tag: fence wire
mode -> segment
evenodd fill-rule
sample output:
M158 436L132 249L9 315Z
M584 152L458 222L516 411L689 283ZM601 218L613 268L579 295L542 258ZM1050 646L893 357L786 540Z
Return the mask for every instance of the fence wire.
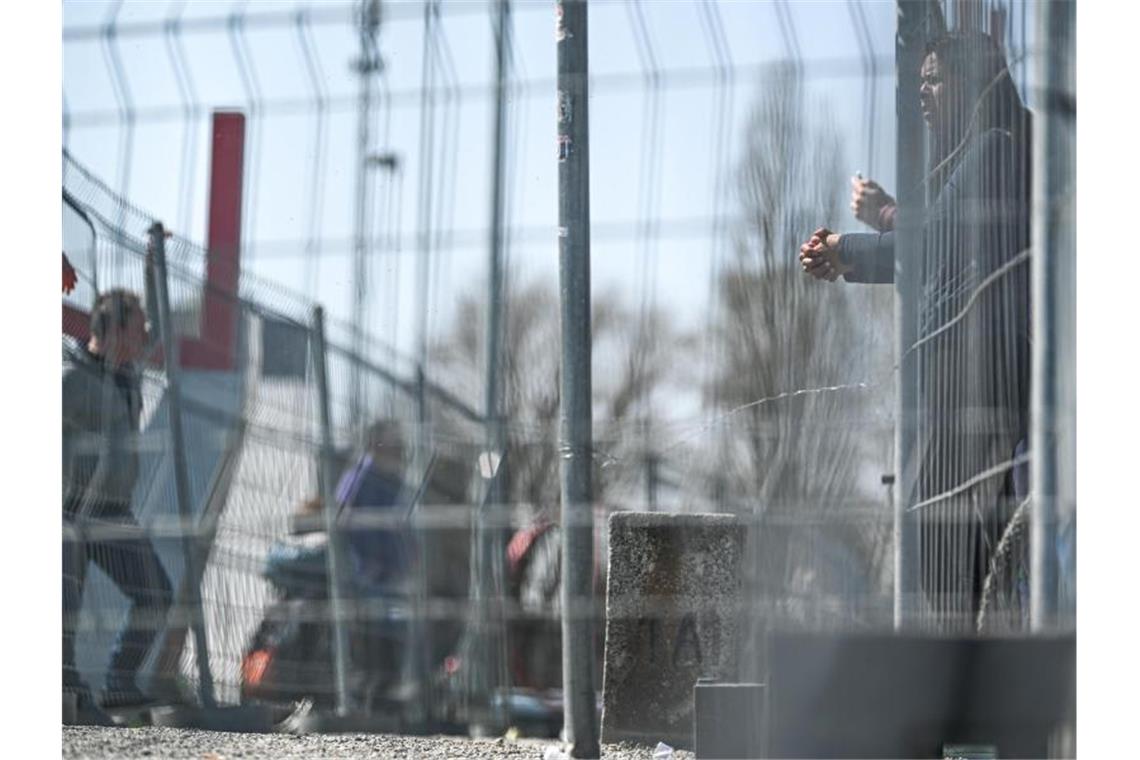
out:
M336 702L320 520L321 456L333 456L338 477L371 452L369 435L400 430L406 517L362 510L340 514L357 531L400 534L416 558L406 586L352 599L354 698L373 709L393 694L442 720L464 705L472 620L494 625L508 668L480 687L557 688L559 548L559 403L554 134L547 126L556 110L552 13L545 4L510 3L505 125L501 366L502 451L488 450L484 428L488 302L484 251L490 238L495 3L242 3L225 12L191 3L65 5L64 243L80 281L65 303L80 313L110 287L146 291L146 230L156 216L174 223L166 248L173 327L180 341L206 345L207 252L190 240L204 226L209 113L239 104L248 118L242 272L237 293L213 293L240 314L233 372L185 371L188 468L197 524L177 521L160 361L144 364L141 463L131 508L171 579L176 609L186 598L180 535L190 529L202 545L201 597L215 695L226 705L257 699L286 705L307 689L322 707ZM594 296L594 493L600 527L614 509L736 513L748 528L742 638L760 643L770 630L878 630L893 625L897 586L918 598L913 624L935 632L1022 631L1027 627L1029 358L1029 155L1033 4L1019 0L932 3L923 43L956 33L937 47L938 71L896 71L894 3L630 2L591 7ZM92 574L79 622L79 671L98 683L127 606L114 584ZM177 624L166 628L147 665L156 678L195 685L194 647ZM322 451L312 352L312 308L324 303L333 453ZM318 661L285 655L271 684L258 657L281 626L305 625ZM896 577L894 502L901 498L914 530L911 578ZM815 253L827 268L806 276L795 256L819 227L838 234L835 255ZM477 523L496 531L508 553L490 568L471 553ZM931 107L932 129L903 120L891 105L897 75L901 93ZM369 650L370 640L418 645L406 664ZM481 574L494 573L495 599L470 600ZM895 260L907 254L917 275L897 282ZM605 535L599 526L598 585L605 585ZM743 670L761 677L763 645ZM485 503L494 478L504 504ZM898 187L910 169L922 186ZM948 77L970 82L950 94Z

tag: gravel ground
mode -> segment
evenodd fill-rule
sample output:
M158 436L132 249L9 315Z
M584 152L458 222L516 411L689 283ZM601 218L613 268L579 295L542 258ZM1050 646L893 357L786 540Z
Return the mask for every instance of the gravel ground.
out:
M229 760L233 758L433 758L524 758L542 760L548 748L559 746L557 742L546 740L522 739L512 742L503 739L475 740L462 737L426 737L372 734L326 734L322 735L246 734L155 727L135 728L112 728L77 726L63 726L63 758L158 758L206 760ZM648 760L653 757L653 748L624 744L602 746L602 757L608 760ZM677 760L692 760L693 753L678 751L672 755Z

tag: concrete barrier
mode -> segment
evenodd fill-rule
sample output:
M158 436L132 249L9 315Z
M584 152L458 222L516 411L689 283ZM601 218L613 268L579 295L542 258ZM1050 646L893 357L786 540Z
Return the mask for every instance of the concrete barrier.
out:
M741 598L741 563L745 529L734 516L717 514L674 514L619 512L610 516L602 729L602 742L632 741L649 744L663 741L677 748L693 747L693 686L699 678L734 679L736 674L738 620Z

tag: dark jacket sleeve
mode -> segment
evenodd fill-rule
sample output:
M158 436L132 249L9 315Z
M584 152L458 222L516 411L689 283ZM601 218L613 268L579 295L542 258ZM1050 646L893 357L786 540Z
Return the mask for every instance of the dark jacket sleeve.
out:
M65 356L62 378L62 472L63 494L66 499L73 495L72 483L81 478L76 466L74 446L75 437L85 426L88 407L84 385L84 379L79 370L70 364Z
M853 266L854 270L845 275L846 281L857 283L892 283L894 272L894 231L882 233L852 233L840 235L839 252L842 261Z
M1018 222L1018 204L1010 205L1009 198L1015 198L1014 188L1005 185L1014 181L1017 172L1012 161L1013 144L1009 135L999 130L991 130L979 138L949 177L933 205L926 210L923 226L924 245L931 248L963 246L968 236L987 242L1010 239L1009 231L1002 228ZM839 252L842 261L855 267L845 278L850 283L893 283L895 232L882 233L849 233L840 236ZM982 265L983 274L995 268L995 262L989 261ZM972 249L986 246L973 245Z

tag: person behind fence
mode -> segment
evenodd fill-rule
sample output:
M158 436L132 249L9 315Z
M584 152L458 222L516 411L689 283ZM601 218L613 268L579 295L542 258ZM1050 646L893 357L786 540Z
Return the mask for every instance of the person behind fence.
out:
M340 523L383 523L374 527L350 525L345 541L351 579L357 588L364 591L394 588L406 581L412 555L401 509L407 497L404 486L404 448L401 435L395 423L383 421L373 424L368 433L366 447L341 474L334 493ZM325 544L306 546L295 543L281 543L273 546L267 559L265 576L280 586L307 596L326 590L316 587L328 581L317 577L326 567ZM319 498L302 504L302 513L315 513L322 508Z
M91 312L89 343L65 348L62 388L63 515L65 531L63 551L63 688L75 694L79 714L99 715L88 686L81 680L76 665L76 631L89 563L99 566L130 601L129 615L114 644L101 704L105 707L137 705L148 701L136 682L138 672L164 623L172 602L172 586L158 555L131 513L131 501L138 471L137 439L142 405L140 374L137 365L149 349L147 319L137 294L116 288L98 295Z
M923 592L932 609L961 621L968 612L979 627L989 590L983 579L992 574L1002 536L1028 495L1026 446L1029 414L1029 283L1030 115L1021 102L1000 49L989 36L979 32L949 33L929 43L921 68L920 103L932 139L931 166L925 177L927 204L921 220L921 247L913 261L920 271L917 341L908 349L918 370L919 415L912 511L927 510L933 517L920 516L919 561ZM800 248L802 269L819 280L890 284L894 278L897 204L877 183L856 176L852 189L852 211L878 232L841 234L819 227ZM1023 625L1027 588L1023 561L1019 566L1020 578L1005 578L1007 599ZM962 527L960 515L970 515L971 527Z
M410 495L405 488L405 448L402 434L397 424L391 421L381 421L372 425L368 432L368 448L342 477L336 489L336 501L349 511L349 519L359 515L380 516L383 525L354 528L348 534L348 550L357 584L363 584L374 590L398 590L406 582L413 558L412 546L407 535L405 508Z
M396 421L382 420L370 426L367 435L367 447L340 479L334 496L349 527L345 541L355 596L362 602L363 624L352 638L351 657L355 667L360 668L359 689L365 699L387 696L402 681L408 682L408 668L414 659L410 654L407 621L397 611L411 599L411 571L415 557L412 541L408 533L408 508L411 494L405 486L405 447L402 433Z
M405 603L413 591L409 586L415 554L407 526L408 491L404 479L405 450L401 432L396 422L384 420L372 424L367 434L365 448L341 474L334 493L338 524L344 527L343 545L347 560L346 576L351 582L345 592L357 600L365 614L353 630L352 663L353 677L365 691L396 676L403 653L375 645L378 636L388 643L405 639L405 625L387 619L389 603ZM268 554L264 575L287 596L324 598L327 594L327 542L315 544L294 541L275 544ZM320 500L309 500L304 507L310 514L321 508Z

